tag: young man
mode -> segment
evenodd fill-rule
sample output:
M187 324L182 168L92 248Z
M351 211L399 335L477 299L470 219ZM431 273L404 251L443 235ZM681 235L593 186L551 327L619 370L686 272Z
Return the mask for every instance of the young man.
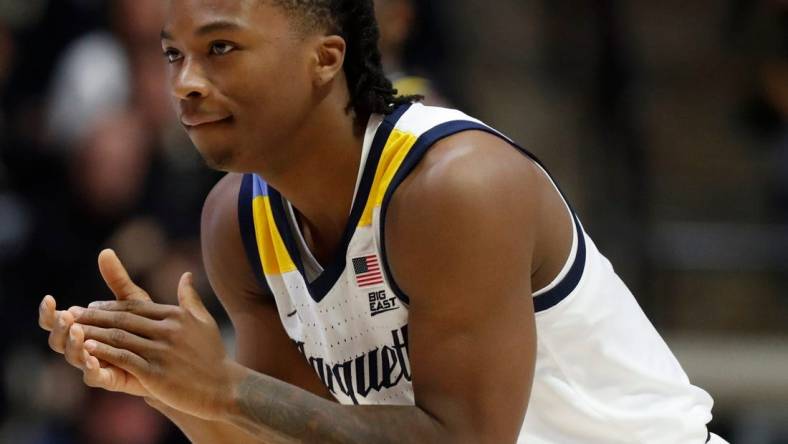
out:
M496 131L457 111L427 107L396 96L382 72L372 0L171 0L161 42L170 65L172 90L184 126L207 162L230 173L207 198L203 216L203 253L208 276L233 321L237 336L237 362L227 357L214 322L184 274L178 290L179 306L159 305L131 281L113 252L100 254L99 269L118 300L57 312L51 295L42 301L40 322L50 333L50 345L83 371L86 384L141 396L172 419L195 443L246 442L690 443L723 442L707 433L712 399L692 384L607 261L601 256L543 167Z

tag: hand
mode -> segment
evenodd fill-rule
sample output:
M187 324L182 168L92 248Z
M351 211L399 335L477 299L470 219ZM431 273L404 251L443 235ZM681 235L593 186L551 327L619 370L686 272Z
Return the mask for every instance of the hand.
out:
M186 273L181 278L178 289L178 306L165 305L143 300L131 300L94 302L86 309L76 310L76 322L80 324L86 338L84 348L92 355L130 374L151 397L172 408L203 419L219 420L232 398L232 382L241 372L240 366L228 358L216 322L204 306L193 287L191 273Z
M42 301L39 308L39 325L45 330L50 332L49 345L55 351L64 355L69 363L83 371L83 379L86 385L138 396L149 396L147 392L131 374L117 367L108 364L89 354L83 347L84 331L79 325L74 325L75 314L79 311L78 307L60 311L56 310L56 300L48 294ZM150 300L148 294L131 281L126 271L112 250L105 250L100 253L98 262L101 275L118 300Z

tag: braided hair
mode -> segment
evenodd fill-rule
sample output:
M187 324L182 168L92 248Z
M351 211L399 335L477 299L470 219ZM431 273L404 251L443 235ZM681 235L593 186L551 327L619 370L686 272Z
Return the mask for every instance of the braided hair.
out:
M365 121L372 114L391 114L399 105L423 99L421 96L400 96L384 72L378 43L379 37L379 30L375 15L373 0L273 0L274 4L282 8L297 20L304 29L314 29L323 28L342 37L345 41L347 46L343 68L346 76L350 95L348 110L354 110L358 121Z

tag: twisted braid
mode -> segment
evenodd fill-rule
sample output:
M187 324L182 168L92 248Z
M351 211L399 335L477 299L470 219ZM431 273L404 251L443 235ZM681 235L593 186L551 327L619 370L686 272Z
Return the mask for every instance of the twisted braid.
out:
M301 23L310 28L320 26L343 37L346 42L347 48L343 67L346 75L350 97L349 109L354 111L358 120L365 121L372 113L389 114L400 105L422 99L422 96L400 96L383 70L381 53L378 46L379 30L375 15L373 0L275 0L275 3L290 12L298 12Z

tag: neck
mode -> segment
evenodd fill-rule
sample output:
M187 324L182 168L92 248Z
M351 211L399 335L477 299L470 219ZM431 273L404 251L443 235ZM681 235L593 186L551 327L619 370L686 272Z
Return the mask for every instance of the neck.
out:
M330 254L339 244L349 217L360 162L366 122L357 125L352 115L344 111L348 99L344 95L338 98L328 97L317 106L304 125L288 142L285 152L292 156L288 163L289 167L277 173L257 172L272 186L291 202L301 217L310 247L320 256Z

